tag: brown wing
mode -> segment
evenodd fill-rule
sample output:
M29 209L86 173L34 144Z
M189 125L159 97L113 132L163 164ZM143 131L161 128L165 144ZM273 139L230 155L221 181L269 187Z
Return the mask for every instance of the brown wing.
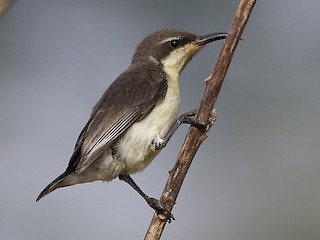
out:
M149 67L143 66L130 68L118 77L106 91L98 103L94 107L90 119L81 133L76 144L74 151L66 171L80 173L96 160L104 150L111 146L134 122L142 120L155 106L158 102L164 98L167 88L167 82L164 74L158 66Z

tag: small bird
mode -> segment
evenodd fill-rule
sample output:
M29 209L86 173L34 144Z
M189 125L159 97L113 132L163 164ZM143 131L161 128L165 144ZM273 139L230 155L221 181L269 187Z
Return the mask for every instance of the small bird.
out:
M165 215L170 221L173 217L171 213L165 209L157 199L148 196L139 188L130 175L144 170L167 143L180 124L187 123L200 128L208 124L194 120L195 112L190 112L182 115L178 118L179 104L180 106L179 84L178 80L183 69L196 53L208 43L226 38L226 33L214 33L202 36L170 29L165 29L153 33L146 37L138 46L132 58L131 65L109 87L93 108L89 120L81 132L66 170L54 180L39 194L36 201L58 188L83 183L97 181L110 181L117 178L126 182L136 190L157 213Z

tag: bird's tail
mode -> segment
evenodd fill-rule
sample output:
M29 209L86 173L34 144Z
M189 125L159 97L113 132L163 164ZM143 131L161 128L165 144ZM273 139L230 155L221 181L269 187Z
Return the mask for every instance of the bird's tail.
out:
M63 184L64 180L70 173L68 173L67 171L63 173L50 183L39 195L36 200L37 201L38 201L45 196L56 189L62 187L70 185Z

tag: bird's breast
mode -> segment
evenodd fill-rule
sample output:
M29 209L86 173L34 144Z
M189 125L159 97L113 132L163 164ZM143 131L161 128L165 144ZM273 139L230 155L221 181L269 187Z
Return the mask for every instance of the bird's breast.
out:
M127 174L130 174L141 171L150 163L159 152L160 151L153 151L150 147L153 140L158 136L162 139L165 137L173 125L176 121L180 104L180 99L178 81L168 81L168 88L165 96L143 120L132 125L132 126L126 133L119 142L117 150L121 160L125 162L126 168L125 170Z

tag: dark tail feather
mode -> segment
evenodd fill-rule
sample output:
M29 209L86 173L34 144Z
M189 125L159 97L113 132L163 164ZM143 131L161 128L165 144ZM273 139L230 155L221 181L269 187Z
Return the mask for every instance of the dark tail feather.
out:
M45 196L56 189L60 187L62 187L63 186L59 186L59 185L64 178L70 174L70 173L66 171L66 172L63 173L50 183L39 195L36 200L37 201L38 201Z

